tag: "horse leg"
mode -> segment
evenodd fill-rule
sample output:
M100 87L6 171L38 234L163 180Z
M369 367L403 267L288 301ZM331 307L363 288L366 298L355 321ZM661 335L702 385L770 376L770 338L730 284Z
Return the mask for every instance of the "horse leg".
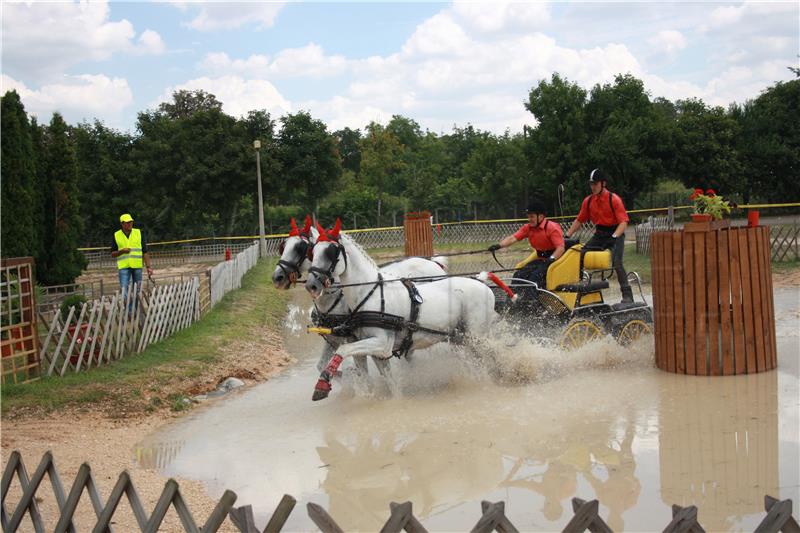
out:
M370 355L374 355L378 357L382 355L385 359L390 356L393 343L393 336L391 336L384 330L378 330L375 335L355 342L342 344L331 358L325 369L321 372L312 396L313 402L327 398L331 390L331 380L336 374L340 365L345 357L354 357Z
M326 338L324 343L323 350L318 361L316 365L317 371L322 372L326 368L330 361L330 360L334 353L334 348Z

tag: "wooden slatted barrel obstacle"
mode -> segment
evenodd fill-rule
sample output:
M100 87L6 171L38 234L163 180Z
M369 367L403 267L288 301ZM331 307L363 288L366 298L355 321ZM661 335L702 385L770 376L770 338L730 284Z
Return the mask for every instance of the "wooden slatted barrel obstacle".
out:
M405 255L408 257L416 256L425 257L431 257L433 254L433 237L430 212L425 211L407 213L404 219L405 247Z
M653 233L651 260L652 268L656 365L663 370L676 373L699 375L735 375L755 373L774 369L777 365L776 336L771 272L770 237L769 227L721 227L721 222L685 224L683 231Z

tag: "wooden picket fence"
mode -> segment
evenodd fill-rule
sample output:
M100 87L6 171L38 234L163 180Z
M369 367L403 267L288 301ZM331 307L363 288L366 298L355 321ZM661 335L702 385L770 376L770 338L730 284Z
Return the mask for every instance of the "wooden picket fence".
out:
M771 228L770 236L772 260L777 262L781 261L800 260L800 226L796 223L792 226L775 226Z
M199 279L195 277L184 282L158 286L144 290L134 284L129 290L71 307L64 317L60 308L49 321L45 315L40 314L40 319L47 327L47 332L42 341L39 354L47 376L55 374L62 376L70 369L77 372L142 351L151 344L159 341L188 326L200 317Z
M112 523L120 523L121 517L114 518L125 496L140 531L155 533L163 527L171 506L177 515L184 531L195 533L217 532L228 519L240 531L246 533L260 533L256 526L251 505L233 508L238 495L227 489L209 516L200 528L182 497L178 483L168 479L151 515L146 513L129 474L123 470L104 505L89 464L82 464L67 495L62 484L51 452L45 452L34 474L29 477L20 452L12 451L4 470L0 490L2 497L2 527L4 532L13 533L30 523L36 533L51 530L56 532L75 531L74 517L82 495L88 494L96 519L92 530L96 532L110 532ZM792 500L780 501L765 495L764 503L766 515L756 529L756 533L800 533L800 527L792 515ZM578 533L588 530L594 533L612 533L611 529L599 514L599 502L572 498L574 515L562 531L569 533ZM481 517L469 531L475 533L506 532L510 533L520 531L505 514L505 502L481 501ZM411 502L390 502L389 517L381 529L381 533L426 533L426 529L414 514ZM672 521L662 530L666 533L690 532L699 533L704 531L697 518L697 507L672 505ZM264 529L264 533L281 531L297 502L291 495L284 495ZM344 531L324 508L318 504L307 503L308 516L323 533L340 533ZM42 510L50 494L54 495L58 517L44 516ZM38 492L47 475L51 490ZM12 484L16 480L14 497L12 501ZM15 506L7 511L7 503Z

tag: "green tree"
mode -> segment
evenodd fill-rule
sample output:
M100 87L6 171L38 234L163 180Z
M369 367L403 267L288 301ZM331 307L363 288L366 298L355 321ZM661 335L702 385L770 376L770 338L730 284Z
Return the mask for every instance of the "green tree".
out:
M136 213L135 206L129 205L128 196L139 189L140 181L135 168L130 162L130 153L134 142L130 135L119 133L105 126L98 120L91 124L83 123L71 129L70 134L74 142L78 167L81 204L81 212L85 225L85 231L81 238L81 244L107 243L111 241L111 233L117 229L117 220L120 214L131 211Z
M772 202L795 201L800 197L800 189L797 178L800 167L800 79L795 79L788 82L780 82L765 90L758 98L745 104L738 119L742 127L742 133L739 140L739 150L742 156L745 177L747 182L746 190L752 191L755 199Z
M675 173L687 187L711 188L727 197L744 190L745 182L738 152L735 145L740 132L740 126L735 119L720 107L708 108L700 99L689 99L676 102L677 115L676 128Z
M33 157L33 147L27 115L19 96L15 91L9 91L1 98L2 151L0 156L2 177L2 193L0 215L0 242L3 257L33 256L37 255L38 241L38 232L34 222L34 209L36 178Z
M665 163L672 155L674 147L673 124L666 119L665 109L662 104L657 108L651 102L642 81L630 75L617 75L613 84L598 85L593 88L586 109L586 127L590 144L587 150L589 158L587 167L582 172L582 188L588 193L586 178L591 168L600 167L610 176L610 189L619 194L628 206L633 206L638 195L653 188L656 182L666 174L668 167Z
M43 267L38 270L38 280L45 284L63 284L72 283L86 265L86 261L82 253L77 250L84 228L79 206L78 170L74 148L68 134L68 127L59 113L55 113L46 131L44 140L45 154L41 171L45 194L45 258Z
M361 138L360 130L356 129L345 128L337 131L333 134L337 141L337 145L343 170L348 170L354 173L355 177L358 177L360 173L361 153L359 145Z
M538 123L534 129L528 131L528 159L532 177L530 181L535 182L547 205L552 204L556 197L558 184L566 184L567 211L575 212L586 193L587 151L589 139L586 129L586 90L554 73L549 81L543 80L530 91L528 100L524 107L534 115Z
M394 135L378 123L372 122L367 126L365 134L360 143L362 156L361 167L361 177L366 184L375 187L377 194L376 224L381 225L382 203L390 181L400 173L405 167L405 162L403 161L404 147Z
M277 141L277 157L282 169L282 179L287 190L291 191L294 203L300 204L310 211L315 210L318 201L337 186L337 181L341 174L341 166L335 138L330 134L322 121L312 118L309 113L302 111L295 114L289 114L281 118L282 127Z
M206 92L202 90L191 91L185 90L180 90L173 93L171 102L160 103L158 111L172 119L187 118L198 112L214 110L217 111L222 111L222 103L218 101L215 95Z

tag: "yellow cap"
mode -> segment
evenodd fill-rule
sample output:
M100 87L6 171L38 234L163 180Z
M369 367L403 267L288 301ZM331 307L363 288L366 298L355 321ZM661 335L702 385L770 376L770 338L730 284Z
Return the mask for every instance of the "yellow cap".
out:
M120 222L131 222L134 220L130 214L126 213L120 216Z

